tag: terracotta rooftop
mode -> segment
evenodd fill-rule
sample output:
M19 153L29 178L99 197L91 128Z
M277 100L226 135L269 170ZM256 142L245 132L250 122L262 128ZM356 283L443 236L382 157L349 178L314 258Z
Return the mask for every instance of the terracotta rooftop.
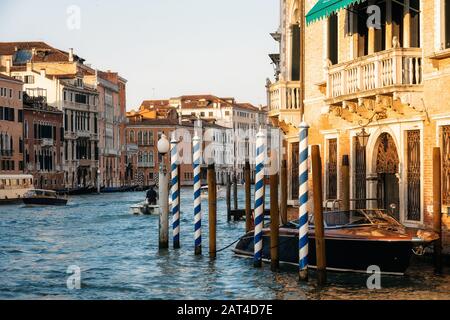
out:
M2 79L10 81L13 81L19 83L23 83L23 82L12 77L10 77L6 75L0 73L0 80Z
M30 52L34 49L36 50L36 54L32 58L32 62L69 62L69 53L52 47L47 44L43 42L37 42L0 42L0 55L13 55L20 51L26 51ZM85 60L76 55L74 55L74 60L79 61L83 63ZM15 64L13 60L13 65L17 65L20 63L16 63Z

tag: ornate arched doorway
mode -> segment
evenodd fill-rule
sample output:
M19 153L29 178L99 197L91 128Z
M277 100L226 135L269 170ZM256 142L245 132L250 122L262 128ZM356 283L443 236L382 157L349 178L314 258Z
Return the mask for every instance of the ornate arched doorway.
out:
M391 211L398 220L400 216L399 211L400 207L399 188L399 158L397 148L394 140L390 134L386 133L382 133L379 137L375 145L376 161L376 172L378 176L377 190L378 206L381 209L386 209ZM392 205L395 205L395 209L392 210Z

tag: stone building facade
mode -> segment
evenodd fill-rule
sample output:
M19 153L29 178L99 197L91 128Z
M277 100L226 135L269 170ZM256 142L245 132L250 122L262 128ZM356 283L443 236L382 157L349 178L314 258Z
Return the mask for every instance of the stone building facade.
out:
M431 227L433 215L432 178L432 155L434 147L440 147L443 154L442 163L444 242L448 247L450 240L450 106L449 100L450 68L450 0L421 0L352 2L335 10L327 10L324 1L281 0L281 25L273 35L280 44L280 54L271 55L278 66L275 82L268 84L269 115L274 124L282 128L286 135L287 158L292 178L289 182L290 204L296 204L298 196L298 126L304 119L310 126L310 144L321 145L323 163L324 199L342 199L341 163L344 155L350 156L352 206L356 208L365 207L394 208L393 212L401 222L410 227ZM376 5L380 14L380 25L367 24L373 13L367 13L369 5Z
M124 172L121 168L124 160L122 156L124 152L123 143L126 119L125 98L125 86L126 80L121 79L118 74L110 71L106 72L96 70L94 75L86 75L86 82L92 85L98 91L98 123L99 145L99 156L100 186L107 188L115 188L123 186L123 182Z

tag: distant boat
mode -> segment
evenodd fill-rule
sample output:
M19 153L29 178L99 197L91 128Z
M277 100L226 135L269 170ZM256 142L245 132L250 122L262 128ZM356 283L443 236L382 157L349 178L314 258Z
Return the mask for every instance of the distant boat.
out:
M208 186L205 186L201 187L201 197L203 200L207 200L209 197L209 188ZM217 199L224 199L226 196L226 190L223 188L219 186L217 186Z
M383 274L403 275L409 267L411 254L422 254L425 248L438 239L438 235L430 230L409 230L384 211L380 210L354 210L342 212L325 212L324 216L327 269L333 271L366 273L368 268L373 265L378 266ZM299 220L290 223L280 228L279 241L279 256L280 262L297 265L299 260L298 236L299 228ZM238 256L253 257L254 245L254 233L250 232L241 239L234 250ZM315 267L316 262L314 216L311 216L309 227L309 261L311 267ZM270 261L270 229L263 229L263 260Z
M134 188L136 187L128 186L124 186L122 187L106 187L101 189L101 193L117 193L126 192L130 192L136 189Z
M81 187L79 188L75 188L71 189L69 188L58 190L57 191L58 194L77 195L83 195L92 194L97 192L97 188L93 187Z
M158 208L159 210L159 206L157 205L151 205L146 201L143 202L130 207L132 214L137 215L156 215L159 213Z
M23 201L25 205L41 205L48 206L46 205L55 206L63 206L67 205L68 199L65 197L58 195L55 191L35 189L28 192L24 195Z

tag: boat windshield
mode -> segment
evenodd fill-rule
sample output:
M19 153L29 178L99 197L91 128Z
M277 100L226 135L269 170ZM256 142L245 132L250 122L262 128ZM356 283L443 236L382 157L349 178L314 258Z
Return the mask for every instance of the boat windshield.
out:
M382 210L350 210L352 211L329 212L323 212L324 219L324 223L325 227L329 229L347 227L367 225L382 224L391 224L400 225L400 223L393 218L384 211ZM297 227L299 226L299 220L296 220L289 223L290 226ZM310 227L314 227L314 216L310 215L309 220Z

